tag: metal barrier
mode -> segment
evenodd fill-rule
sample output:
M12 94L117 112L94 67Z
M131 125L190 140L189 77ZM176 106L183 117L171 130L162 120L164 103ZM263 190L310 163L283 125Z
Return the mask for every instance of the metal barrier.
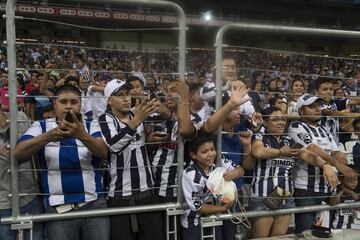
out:
M223 39L226 32L232 29L242 31L277 33L277 34L282 33L315 36L331 37L350 38L360 38L360 32L356 31L337 30L329 29L316 28L294 27L279 25L254 24L248 23L243 23L235 23L227 24L223 26L219 29L217 33L215 42L215 46L216 82L216 92L217 90L216 99L216 110L220 109L222 106L222 95L220 94L222 91L222 68L223 52L223 48L229 46L223 44ZM221 144L221 125L217 135L217 149L222 149ZM220 161L220 155L218 155L217 162L218 164Z
M46 214L26 216L21 216L19 209L18 168L18 162L13 156L13 152L16 142L16 124L10 124L10 154L12 181L12 216L0 219L2 224L11 224L20 232L24 229L31 229L33 222L60 220L98 216L157 211L166 211L167 215L166 220L166 224L167 238L177 239L177 231L176 216L182 214L182 203L180 182L178 181L178 188L177 203L130 207L124 208L116 208L60 214ZM323 36L349 37L360 38L360 32L309 28L303 28L282 26L237 23L226 25L219 29L216 39L216 81L217 92L216 101L216 109L221 108L222 64L223 36L227 30L232 29L259 31L278 33L287 33ZM16 80L15 17L15 0L8 0L6 7L7 41L9 74L10 104L10 119L17 119L16 98ZM110 2L117 3L144 4L157 6L172 7L179 13L179 68L180 78L184 80L185 74L185 16L183 11L176 3L161 1L137 0L133 1L127 0L113 0ZM248 212L247 217L272 216L277 215L324 210L329 210L345 208L355 208L360 207L360 203L352 203L350 204L341 204L334 206L312 206L273 211L270 212L266 211ZM202 217L202 223L206 226L222 225L218 221L232 218L231 214L223 214L214 216ZM180 179L183 168L183 162L184 154L183 143L180 139L178 147L178 165L177 167L178 179ZM221 149L221 131L219 131L217 149ZM80 0L83 2L97 2L94 0ZM174 224L173 229L170 229L170 221ZM243 217L240 213L238 216Z
M16 41L15 20L18 18L15 16L16 0L9 0L6 4L6 15L4 16L6 19L6 37L8 63L9 81L10 122L15 123L14 119L17 119L17 103L16 99L17 95L16 80ZM22 235L23 229L32 229L32 222L37 218L30 218L25 220L20 214L18 176L18 162L13 155L14 148L16 144L17 128L16 124L10 124L10 157L11 167L10 169L12 182L11 187L11 196L12 216L7 223L12 225L13 228L19 230L19 239L22 239ZM178 15L178 27L179 33L178 44L179 58L178 67L180 79L185 80L185 65L186 43L186 20L184 10L177 4L172 2L166 1L136 0L112 0L107 3L126 4L138 4L162 7L168 7L174 9ZM184 165L184 148L183 141L179 137L178 152L178 163L177 170L178 176L180 176ZM51 220L57 220L71 218L71 214L66 216L54 214L54 215L45 214L43 217L40 217L41 221ZM145 211L150 211L154 208L159 211L168 209L167 205L162 205L162 207L153 206L145 209L138 207L131 209L130 207L130 212ZM98 211L91 211L87 216L110 215L114 210L112 209L106 212ZM177 201L181 203L181 187L178 187ZM99 1L93 0L81 0L81 2L92 3L96 3ZM2 224L6 222L6 219L1 219ZM127 211L126 208L119 211L121 212ZM75 214L78 218L81 215Z

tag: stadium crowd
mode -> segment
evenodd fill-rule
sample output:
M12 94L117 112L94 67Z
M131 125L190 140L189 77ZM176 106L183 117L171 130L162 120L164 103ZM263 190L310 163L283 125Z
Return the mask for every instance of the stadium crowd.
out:
M187 73L185 81L180 81L177 72L177 55L164 52L154 53L133 53L111 50L96 50L47 46L43 47L22 45L17 48L18 120L17 124L18 142L13 153L20 163L20 192L25 194L20 198L21 214L53 213L176 202L179 181L182 187L182 196L188 205L180 219L181 239L201 239L200 216L240 210L233 205L246 203L246 208L251 211L285 209L295 207L357 201L360 188L357 183L360 169L360 107L360 71L355 61L335 58L310 57L249 50L226 53L223 62L222 108L215 110L214 57L211 51L189 51L187 57ZM70 239L165 239L165 212L149 212L115 216L56 221L33 224L34 239ZM5 49L0 54L1 85L0 90L1 181L0 186L0 217L11 216L10 192L9 127L8 73ZM315 212L295 214L295 233L309 230L320 234L334 229L357 228L357 212L348 209L330 213L330 225L313 224L320 213ZM277 217L261 217L251 220L251 238L285 235L288 231L291 215L284 215ZM236 200L223 201L206 186L210 174L215 168L216 154L221 154L221 164L225 168L223 176L226 181L234 181L237 192ZM234 239L238 230L233 222L225 220L223 225L215 230L216 239ZM180 135L185 141L184 160L186 165L180 180L177 175L177 142ZM7 225L0 225L0 236L6 239L15 239L15 232ZM217 153L214 135L222 125L222 150Z

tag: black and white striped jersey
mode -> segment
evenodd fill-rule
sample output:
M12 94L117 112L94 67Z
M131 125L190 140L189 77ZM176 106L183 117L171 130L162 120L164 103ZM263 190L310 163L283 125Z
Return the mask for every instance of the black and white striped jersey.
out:
M327 129L329 133L331 133L337 145L339 145L339 118L328 116L324 116L321 120L320 125L325 126ZM337 101L333 100L328 104L322 103L321 106L321 110L327 109L333 111L338 111L339 108L344 109L348 108L348 104L349 100L347 99L337 99L335 100Z
M296 121L291 123L288 130L291 138L292 138L298 143L302 144L306 149L310 144L314 144L319 146L323 149L329 154L333 151L338 151L338 148L331 134L327 130L324 126L312 126L302 121ZM323 175L323 170L319 168L306 163L305 161L298 161L294 168L294 174L293 176L295 189L313 190L314 192L325 193L329 193L332 191L327 183L326 185Z
M333 218L332 224L332 228L339 229L350 229L353 222L353 219L354 209L339 209L335 211ZM351 203L356 201L352 199L351 196L345 196L344 199L342 195L342 199L341 203Z
M138 126L136 130L130 128L128 124L122 122L110 112L107 112L100 116L99 119L102 136L109 149L110 175L111 179L109 189L109 196L114 197L130 196L136 193L143 192L153 188L153 182L151 168L147 153L145 146L145 140L144 127L142 123ZM133 118L134 113L130 111L130 118Z
M291 171L296 161L299 161L298 158L284 157L282 156L269 159L257 159L255 167L253 171L253 178L251 186L251 196L256 196L265 197L272 192L275 187L277 186L289 192L293 192L292 173ZM281 136L279 143L276 138L270 135L257 134L255 137L255 141L259 140L263 142L265 148L270 148L279 149L284 146L290 146L295 144L294 140L287 136Z
M200 215L198 212L203 205L204 204L217 204L216 200L207 187L206 183L209 177L197 163L196 161L191 161L188 167L184 170L182 178L182 188L184 196L186 202L188 207L186 208L184 213L181 217L181 225L186 228L199 225L199 221ZM237 167L230 159L226 159L223 155L222 160L222 166L228 171L232 171ZM214 163L210 172L212 172L216 168Z
M82 68L78 69L77 70L82 77L84 78L90 83L92 82L93 74L93 72L90 72L90 70L88 66L88 65L85 64Z
M147 119L148 125L151 121L164 123L162 127L162 131L167 133L169 137L169 143L161 144L157 146L157 150L152 155L150 158L154 175L155 191L159 196L167 197L171 198L177 196L177 152L178 130L178 122L176 121L165 120L159 115L154 115ZM194 127L198 130L203 126L203 122L199 115L195 114L191 114L190 116Z

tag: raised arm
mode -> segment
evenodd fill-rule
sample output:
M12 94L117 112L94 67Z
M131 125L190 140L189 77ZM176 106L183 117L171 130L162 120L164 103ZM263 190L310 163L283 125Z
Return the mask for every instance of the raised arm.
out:
M250 100L250 99L245 97L247 94L247 92L245 84L240 81L234 81L231 85L231 96L228 102L221 108L212 115L205 123L202 129L206 132L213 132L217 131L220 126L224 121L231 111L242 104L243 104Z
M52 65L50 64L46 66L44 74L44 78L43 79L40 83L40 93L46 96L53 96L53 94L52 92L48 90L48 85L50 69L52 68Z

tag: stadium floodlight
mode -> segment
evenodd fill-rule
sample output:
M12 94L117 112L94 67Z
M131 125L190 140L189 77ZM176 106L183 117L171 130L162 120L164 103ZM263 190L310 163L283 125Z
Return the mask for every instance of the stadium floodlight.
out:
M205 12L204 11L203 18L206 22L207 21L211 21L212 19L212 13L210 10Z

